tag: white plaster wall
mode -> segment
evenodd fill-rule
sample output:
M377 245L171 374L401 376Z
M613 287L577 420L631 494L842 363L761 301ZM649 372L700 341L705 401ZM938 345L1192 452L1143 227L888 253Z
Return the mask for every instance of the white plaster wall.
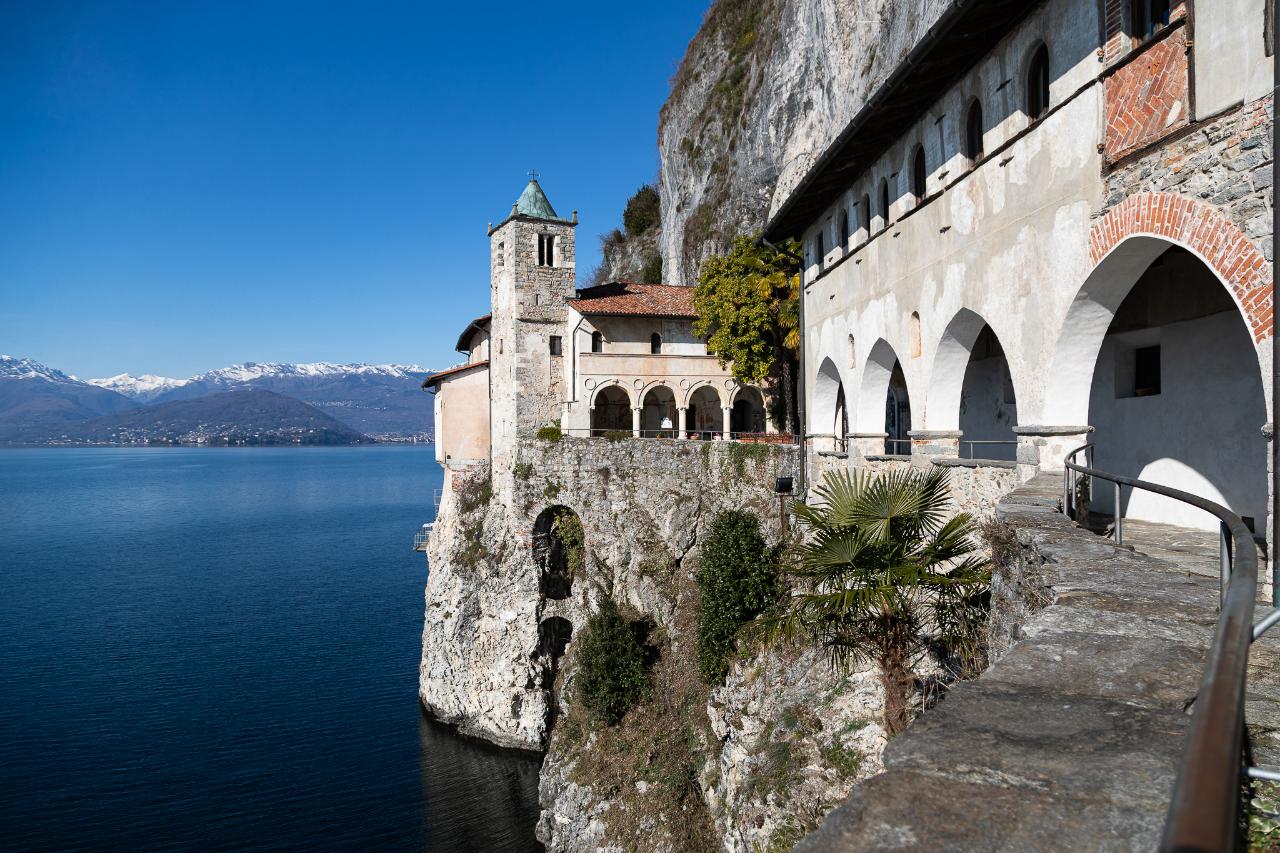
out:
M436 460L442 464L465 464L488 459L490 450L489 398L488 371L483 367L441 380L435 398Z
M1273 77L1272 58L1265 55L1263 32L1265 0L1213 0L1196 3L1194 25L1195 110L1197 119L1210 116L1235 105L1262 97L1271 89Z
M655 331L662 336L662 355L707 355L706 342L694 334L692 319L676 318L646 317L641 318L588 316L584 318L578 332L580 351L590 353L592 331L601 331L604 337L604 353L615 353L650 354L651 336Z
M1089 422L1094 426L1095 464L1102 469L1178 488L1224 504L1238 514L1255 518L1260 532L1267 517L1267 448L1261 430L1267 418L1262 386L1251 339L1237 310L1194 320L1108 336L1098 357L1090 401ZM1161 394L1153 396L1116 398L1116 347L1157 344L1161 347ZM1126 516L1204 529L1217 529L1217 519L1185 504L1138 490L1126 495ZM1113 491L1101 485L1092 507L1101 512L1113 511Z

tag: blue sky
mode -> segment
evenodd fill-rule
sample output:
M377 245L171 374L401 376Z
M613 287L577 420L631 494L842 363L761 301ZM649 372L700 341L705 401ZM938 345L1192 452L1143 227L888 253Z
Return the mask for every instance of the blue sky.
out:
M652 0L642 5L609 3L125 2L73 3L11 0L0 4L0 352L31 357L84 378L127 372L185 376L245 360L411 362L440 368L459 359L451 348L466 321L488 309L486 223L503 218L534 167L558 213L579 210L579 273L584 276L599 262L598 236L617 226L627 197L657 172L656 123L674 69L706 10L700 1Z

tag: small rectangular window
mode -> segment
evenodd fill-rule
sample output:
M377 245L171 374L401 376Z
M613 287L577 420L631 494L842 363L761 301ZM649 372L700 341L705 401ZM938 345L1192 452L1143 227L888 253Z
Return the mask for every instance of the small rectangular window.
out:
M550 336L549 345L550 354L553 355L558 356L562 354L562 338L559 336Z
M496 264L498 268L505 268L505 242L500 242L497 247Z
M1161 393L1160 347L1158 345L1139 348L1134 352L1134 396L1153 396Z

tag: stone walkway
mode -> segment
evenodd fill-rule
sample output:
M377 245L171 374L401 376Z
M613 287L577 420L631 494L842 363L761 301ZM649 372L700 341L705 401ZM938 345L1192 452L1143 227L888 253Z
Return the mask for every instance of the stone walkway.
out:
M995 633L1007 623L1009 648L979 679L956 686L939 706L925 713L884 751L885 772L864 782L796 849L801 851L940 850L1043 851L1071 850L1146 851L1157 847L1189 720L1186 710L1197 689L1217 615L1216 544L1211 572L1206 572L1204 543L1195 537L1169 537L1166 531L1132 528L1130 539L1154 552L1148 556L1076 527L1058 511L1059 476L1041 476L1004 497L996 514L1017 529L1023 557L993 583ZM1256 644L1250 656L1249 723L1261 761L1280 763L1280 738L1280 647L1273 638Z

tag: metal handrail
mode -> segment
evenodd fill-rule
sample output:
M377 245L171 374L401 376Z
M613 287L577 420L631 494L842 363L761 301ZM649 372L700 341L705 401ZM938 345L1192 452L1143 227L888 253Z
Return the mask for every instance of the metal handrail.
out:
M962 449L964 445L969 445L969 459L975 459L975 445L994 446L994 445L1005 446L1012 446L1016 447L1018 443L1016 439L1012 440L980 440L960 439L959 443ZM962 451L961 458L965 458Z
M1074 462L1079 453L1086 452L1091 466L1094 446L1088 443L1070 452L1064 461L1064 510L1072 519L1076 485L1070 472L1116 484L1115 539L1122 543L1121 507L1122 487L1135 488L1172 498L1210 513L1219 519L1223 542L1220 554L1220 613L1195 702L1181 766L1172 794L1160 848L1164 851L1205 851L1234 849L1237 836L1242 776L1250 775L1242 765L1244 741L1244 702L1249 648L1256 635L1253 620L1258 578L1257 551L1250 531L1239 516L1213 501L1173 488L1113 474ZM1258 635L1276 621L1274 612L1258 624Z
M731 431L727 434L720 430L706 430L666 428L634 430L630 428L620 429L610 429L595 427L588 428L561 428L561 433L567 436L593 438L628 438L701 441L724 440L752 443L796 444L796 437L788 433L782 433Z

